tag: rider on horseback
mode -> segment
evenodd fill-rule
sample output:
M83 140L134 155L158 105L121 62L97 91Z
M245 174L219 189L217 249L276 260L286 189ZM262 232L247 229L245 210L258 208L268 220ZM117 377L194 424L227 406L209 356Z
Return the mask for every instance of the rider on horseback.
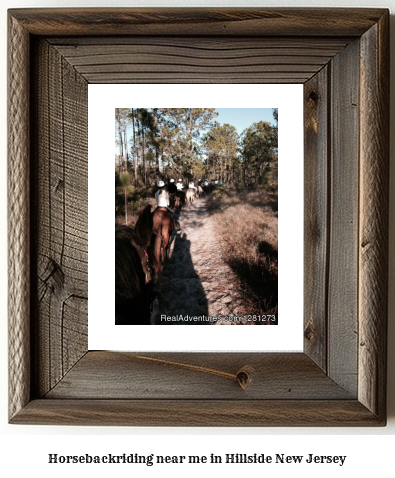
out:
M158 209L159 208L164 208L170 212L171 214L175 214L174 213L169 207L170 203L170 199L168 191L165 188L165 183L162 181L158 181L157 184L158 190L155 194L156 201Z
M170 195L175 194L177 190L177 188L174 179L170 179L170 182L168 187L168 191Z
M179 179L176 186L177 190L177 191L181 191L183 188L184 187L182 183L182 179Z
M181 203L181 205L184 205L185 203L185 193L183 190L184 187L182 183L182 179L179 179L176 186L177 191L176 194L180 199Z
M170 179L169 185L168 186L168 190L170 197L170 205L173 204L173 208L174 206L177 212L176 203L176 199L175 201L177 189L174 179Z
M195 185L193 180L191 179L188 184L188 189L186 193L186 200L188 204L192 204L193 201L196 196L197 192L195 188Z
M170 196L168 192L165 188L165 183L161 180L157 182L158 191L155 194L156 202L157 204L157 208L162 208L167 210L171 215L175 224L175 227L178 231L180 228L180 226L178 222L175 218L175 214L173 210L169 207L170 205Z

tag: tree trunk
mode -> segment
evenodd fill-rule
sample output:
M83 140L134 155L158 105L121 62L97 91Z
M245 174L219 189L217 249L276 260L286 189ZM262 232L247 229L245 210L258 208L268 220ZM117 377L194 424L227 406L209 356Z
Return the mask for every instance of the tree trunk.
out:
M142 124L142 154L144 173L144 184L146 187L147 183L147 172L146 168L145 149L145 138L144 127Z
M123 152L124 154L123 147L122 131L121 118L120 113L118 107L116 110L116 117L118 125L118 129L119 153L120 166L121 172L124 172L124 157Z
M127 191L125 188L125 225L129 224L128 223L127 205Z
M190 110L189 120L190 124L190 144L191 142L190 153L192 159L193 151L193 142L192 125L192 107Z
M140 166L142 162L143 169L144 167L143 159L142 142L142 127L140 119L138 116L139 115L139 111L137 108L137 114L136 118L138 137L137 141L138 147L138 159L140 164ZM142 178L143 177L143 173L141 173Z
M161 144L157 141L158 135L157 137L158 125L158 118L157 111L153 109L154 117L154 130L153 135L154 141L153 141L155 149L155 160L156 164L155 168L155 172L158 176L160 174L159 159L159 144Z
M128 173L128 167L129 157L128 148L127 133L127 129L126 124L125 122L124 132L123 130L124 135L124 139L123 142L124 146L124 150L126 166L126 170Z
M137 187L137 152L136 143L135 124L134 110L132 107L132 113L133 133L133 154L134 170L135 184Z

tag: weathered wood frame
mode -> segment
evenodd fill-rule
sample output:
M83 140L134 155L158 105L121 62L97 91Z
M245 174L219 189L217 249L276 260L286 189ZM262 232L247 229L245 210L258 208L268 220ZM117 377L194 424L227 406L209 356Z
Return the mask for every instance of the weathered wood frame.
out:
M9 422L29 424L223 426L383 426L386 422L386 356L389 126L389 13L382 9L22 9L9 12ZM87 351L87 209L77 207L75 199L87 189L87 84L94 82L146 82L305 83L305 353L136 354Z

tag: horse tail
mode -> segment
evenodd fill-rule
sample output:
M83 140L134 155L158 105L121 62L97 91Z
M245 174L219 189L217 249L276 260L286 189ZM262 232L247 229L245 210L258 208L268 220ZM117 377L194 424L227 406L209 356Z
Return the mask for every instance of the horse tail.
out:
M169 212L171 219L171 223L170 232L170 236L175 229L176 229L176 225L175 218L174 214L170 214Z
M160 261L161 253L161 249L162 237L161 233L162 223L162 216L161 212L154 211L153 216L153 234L151 240L151 251L153 259L153 265L156 273L159 278L161 271L161 259Z
M154 233L153 238L153 266L157 276L159 278L161 274L161 252L162 236L156 233Z

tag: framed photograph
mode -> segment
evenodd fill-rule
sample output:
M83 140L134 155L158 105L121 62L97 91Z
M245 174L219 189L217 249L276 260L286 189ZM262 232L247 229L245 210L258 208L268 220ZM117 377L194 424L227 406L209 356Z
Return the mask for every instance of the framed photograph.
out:
M382 426L386 424L386 342L388 282L389 88L389 12L385 9L219 9L84 8L78 9L9 9L8 51L9 165L9 422L17 424L164 426ZM302 291L296 295L302 301L301 350L267 351L258 347L194 349L180 345L169 352L164 345L152 350L147 348L93 349L88 346L88 224L104 204L100 190L88 199L92 176L88 149L88 89L90 85L180 86L189 85L191 93L201 85L232 87L247 98L266 85L302 85L303 121L294 126L303 128L303 160L300 166L303 179L303 244L294 251L303 257ZM94 300L95 314L102 317L110 296L106 291ZM102 243L103 255L108 254L100 233L89 233L89 248ZM257 329L238 327L239 340L247 342ZM138 104L127 98L118 107ZM203 106L224 107L218 103Z
M303 84L257 84L249 86L249 97L244 97L244 84L158 84L88 85L89 125L89 276L88 348L92 350L175 351L303 351L303 256ZM168 246L168 257L161 267L161 277L156 277L156 269L152 270L152 280L147 291L142 269L129 267L125 269L125 254L140 263L140 259L122 237L137 220L139 213L148 203L154 214L165 214L171 226L173 216L179 227L173 229ZM191 201L169 209L155 208L161 180L164 198L171 190L173 181L174 198L184 196L194 181L195 191L202 184L202 194ZM251 330L229 327L207 332L199 326L192 334L184 328L146 328L146 324L161 325L275 325L252 334ZM126 304L124 285L131 270L141 270L141 288L148 293L130 295ZM172 97L173 106L187 105L193 89L194 104L201 108L165 108ZM117 108L126 98L134 98L134 108ZM159 297L152 311L146 297ZM116 301L121 321L114 327ZM151 243L146 243L148 258L153 256ZM102 254L116 247L116 269L113 254ZM114 211L118 238L113 238ZM160 108L143 108L148 102L157 104ZM292 208L287 200L287 191L292 191ZM152 234L151 240L161 240L161 234ZM192 148L190 139L191 123L194 129ZM115 294L110 294L118 280L120 284ZM188 145L180 154L179 143ZM113 160L115 150L115 183ZM214 104L218 108L203 108ZM99 299L106 296L105 304Z

